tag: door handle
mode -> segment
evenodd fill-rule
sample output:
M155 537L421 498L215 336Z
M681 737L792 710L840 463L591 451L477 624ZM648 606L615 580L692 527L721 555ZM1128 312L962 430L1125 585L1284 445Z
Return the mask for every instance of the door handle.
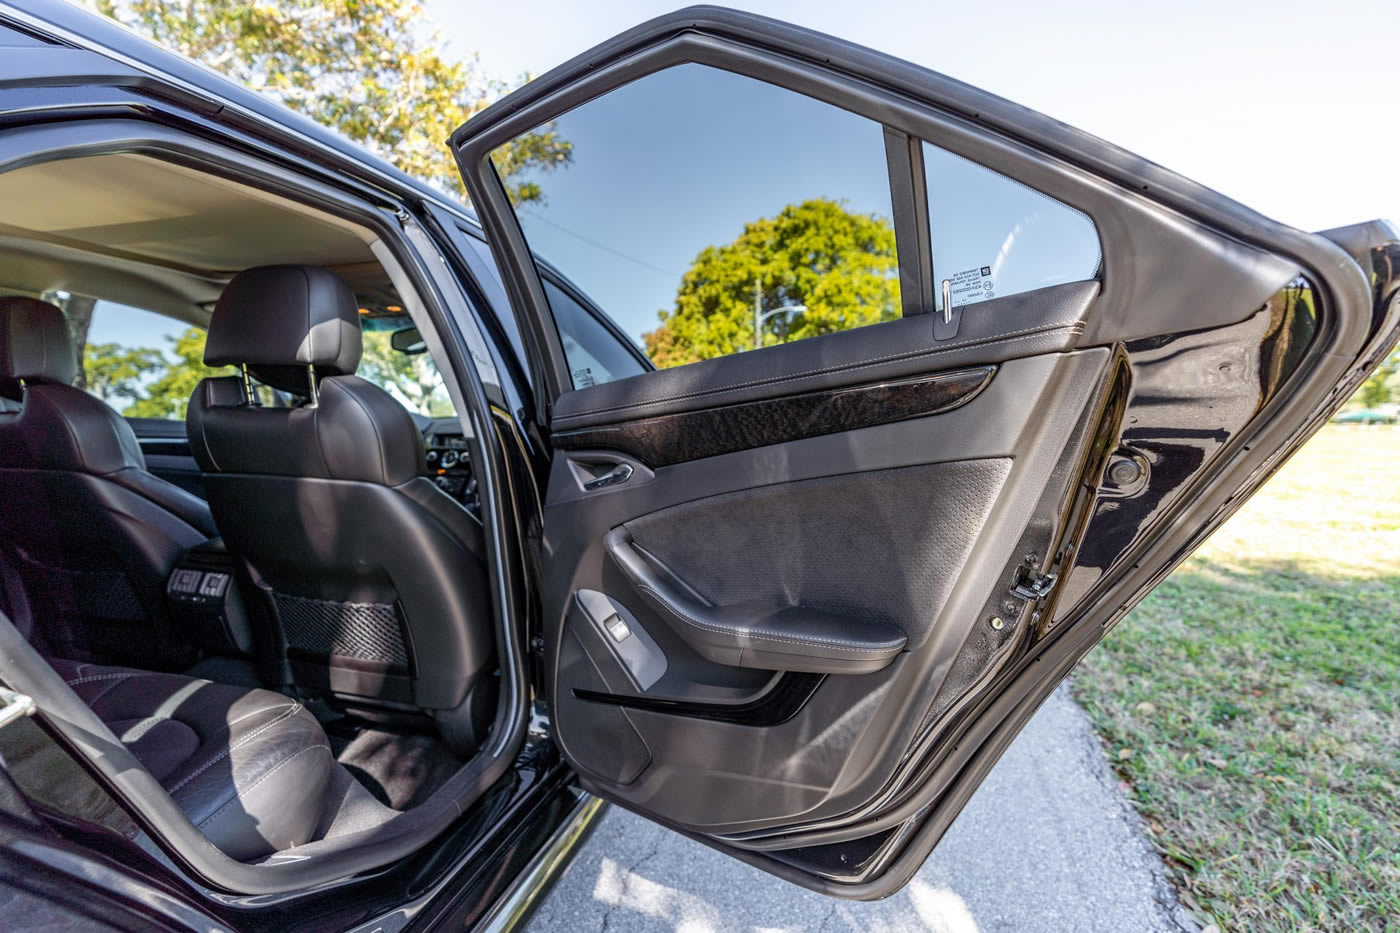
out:
M620 463L607 473L582 483L582 488L586 491L590 491L620 484L627 481L632 475L634 471L632 466L627 463Z

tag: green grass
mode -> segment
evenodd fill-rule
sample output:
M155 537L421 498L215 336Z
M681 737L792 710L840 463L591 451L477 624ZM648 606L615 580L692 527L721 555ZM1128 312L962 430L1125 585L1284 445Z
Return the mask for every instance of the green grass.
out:
M1228 930L1400 930L1400 429L1327 427L1192 557L1126 618L1076 670L1074 689L1098 728L1186 903Z

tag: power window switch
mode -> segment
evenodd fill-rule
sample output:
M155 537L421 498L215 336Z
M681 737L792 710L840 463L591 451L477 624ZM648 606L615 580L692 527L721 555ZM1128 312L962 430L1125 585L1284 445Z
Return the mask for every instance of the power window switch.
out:
M615 642L621 642L631 636L630 628L625 620L620 615L614 614L604 622L604 627Z

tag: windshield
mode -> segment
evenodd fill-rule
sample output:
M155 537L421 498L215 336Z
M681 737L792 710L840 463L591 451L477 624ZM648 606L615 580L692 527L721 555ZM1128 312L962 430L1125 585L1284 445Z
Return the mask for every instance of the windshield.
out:
M407 314L370 314L361 316L363 336L363 353L356 375L382 388L412 412L429 417L452 417L456 414L442 378L424 344Z

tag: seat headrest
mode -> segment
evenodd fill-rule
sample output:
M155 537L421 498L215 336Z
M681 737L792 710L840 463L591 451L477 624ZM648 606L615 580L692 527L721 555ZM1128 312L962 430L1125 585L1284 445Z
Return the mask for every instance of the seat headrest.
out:
M77 360L63 311L50 303L23 296L0 297L0 380L41 382L71 384L76 372Z
M318 376L349 375L356 371L362 352L361 327L355 293L345 281L322 267L308 265L281 265L251 268L234 276L220 295L210 321L203 360L208 366L247 365L262 381L280 388L305 389L305 365L314 365Z

